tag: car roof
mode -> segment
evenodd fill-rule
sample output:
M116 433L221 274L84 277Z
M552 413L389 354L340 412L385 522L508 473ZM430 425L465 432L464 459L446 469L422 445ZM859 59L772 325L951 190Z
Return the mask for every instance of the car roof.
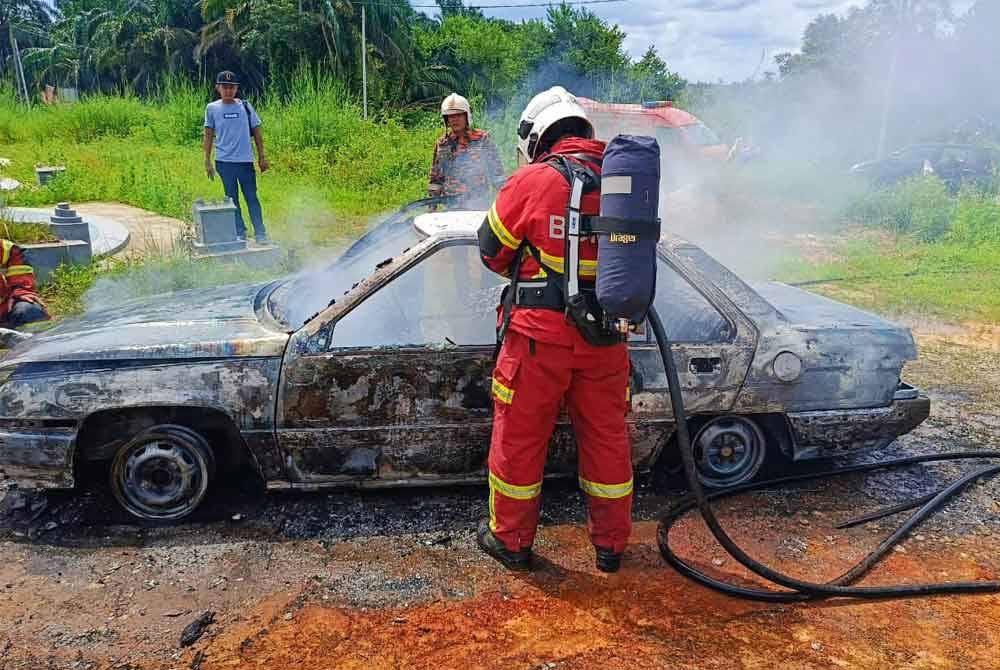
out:
M418 215L413 220L413 225L416 231L423 236L428 237L438 234L453 234L461 236L468 234L475 234L487 215L485 210L462 210L458 211L431 212Z

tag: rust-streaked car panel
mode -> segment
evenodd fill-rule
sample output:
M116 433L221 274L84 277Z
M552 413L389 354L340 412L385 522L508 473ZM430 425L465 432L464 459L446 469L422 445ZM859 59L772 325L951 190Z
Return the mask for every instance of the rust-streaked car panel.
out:
M491 427L492 346L485 342L472 345L343 346L336 326L367 300L443 250L459 247L474 253L476 241L472 228L444 226L378 265L341 296L317 296L325 306L297 330L276 320L266 305L281 283L183 292L136 301L62 325L16 348L0 366L0 473L27 487L72 488L78 430L96 413L178 406L227 416L270 488L382 487L483 481ZM667 235L660 244L661 273L687 289L687 297L659 295L657 306L668 325L679 333L674 352L689 413L700 416L769 414L785 416L791 457L809 458L872 446L910 430L928 416L929 401L918 393L897 398L902 366L917 355L909 332L876 316L781 285L748 285L689 242ZM632 407L628 420L636 471L651 469L673 435L673 418L657 345L647 333L631 340ZM563 416L551 441L548 476L575 475L575 451L569 420ZM778 381L771 364L781 351L795 352L804 363L803 377L792 383Z

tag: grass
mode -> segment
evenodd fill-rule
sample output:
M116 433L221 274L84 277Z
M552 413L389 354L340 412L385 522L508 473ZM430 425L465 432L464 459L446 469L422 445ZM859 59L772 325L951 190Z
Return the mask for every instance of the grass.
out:
M848 238L835 249L838 260L812 264L799 260L789 262L782 273L786 280L841 277L849 279L811 288L883 312L915 311L950 318L1000 321L1000 207L995 190L983 192L966 189L956 196L933 177L915 179L890 189L868 189L832 168L765 161L729 172L723 181L707 183L729 210L743 213L735 221L753 221L765 210L812 221L826 231L852 224L886 232L882 237ZM10 205L43 206L59 201L118 201L189 221L195 199L222 197L221 183L206 179L200 142L203 110L210 93L169 81L155 101L126 96L90 96L76 104L24 109L15 102L11 91L0 89L0 142L4 156L14 161L4 172L27 185L8 198ZM335 82L300 71L288 97L259 104L272 171L259 176L259 190L270 235L289 248L330 246L358 233L376 216L424 195L433 144L441 132L440 121L434 113L387 114L365 121L357 103ZM121 297L251 278L243 269L210 270L172 252L123 263L117 261L59 270L44 292L57 313L75 313L86 305L86 291L97 284L109 296ZM509 160L516 116L509 112L483 121ZM67 172L44 187L34 186L34 164L66 164Z
M924 243L905 236L887 238L863 235L840 243L833 250L838 260L821 263L810 263L801 259L790 260L779 274L787 282L831 280L807 286L808 290L882 313L927 315L947 320L967 320L1000 323L1000 245L984 245L970 246L954 242Z
M0 142L5 156L14 162L5 172L27 185L8 198L10 205L39 206L61 201L118 201L189 221L191 204L197 198L222 197L221 182L210 182L204 172L201 139L204 106L210 93L175 84L167 88L159 100L143 101L127 96L90 96L75 104L25 109L17 104L9 92L0 91ZM409 126L392 117L365 121L356 102L335 83L301 74L290 99L259 105L271 171L257 177L268 231L277 241L293 245L326 245L364 229L372 215L383 213L424 195L433 144L441 130L435 114L408 116ZM34 186L34 164L64 164L68 171L45 187Z
M45 224L16 221L4 216L2 209L0 209L0 238L6 239L18 244L32 244L59 241Z

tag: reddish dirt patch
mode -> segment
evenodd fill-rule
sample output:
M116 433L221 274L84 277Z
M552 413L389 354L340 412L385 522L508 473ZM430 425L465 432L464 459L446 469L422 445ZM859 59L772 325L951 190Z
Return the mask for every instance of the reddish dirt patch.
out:
M892 668L1000 667L994 652L1000 645L1000 597L933 598L863 603L833 602L797 605L778 605L735 600L695 586L664 566L655 552L655 523L640 524L625 567L620 575L604 576L590 567L590 551L581 529L563 527L550 531L545 555L552 558L540 571L527 577L510 576L494 570L483 575L479 594L471 598L368 611L317 604L308 589L290 602L266 602L204 646L204 670L231 668L498 668L830 668ZM911 551L893 556L871 581L880 582L987 578L986 570L967 552L963 560L942 552ZM810 541L803 562L830 576L864 551L842 538L842 542ZM719 553L701 531L678 533L684 553L709 557ZM750 547L768 560L775 547L765 526L746 534L762 534ZM741 574L729 560L716 570L739 580ZM784 563L783 567L802 572L803 565Z

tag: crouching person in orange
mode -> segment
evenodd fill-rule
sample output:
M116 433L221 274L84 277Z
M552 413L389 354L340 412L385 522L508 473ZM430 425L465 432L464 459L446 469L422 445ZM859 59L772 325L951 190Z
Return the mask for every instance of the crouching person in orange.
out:
M577 209L585 217L598 215L600 204L600 164L605 144L593 139L594 129L575 97L559 86L535 96L522 115L518 135L519 169L501 190L478 232L481 257L489 269L513 279L500 310L501 345L493 376L494 419L489 459L489 520L481 522L476 536L480 548L511 570L529 570L541 501L540 497L548 444L564 398L578 444L579 482L588 500L588 530L596 552L596 567L605 572L617 572L631 529L633 473L625 418L628 404L629 360L626 345L618 339L594 345L570 317L566 299L567 286L578 286L580 293L593 293L597 267L597 244L589 237L575 237L577 247L571 251L566 235L573 174L587 175L587 184Z
M0 238L0 328L9 329L16 329L28 323L50 319L44 304L36 292L35 278L33 269L25 259L23 250L11 241Z

